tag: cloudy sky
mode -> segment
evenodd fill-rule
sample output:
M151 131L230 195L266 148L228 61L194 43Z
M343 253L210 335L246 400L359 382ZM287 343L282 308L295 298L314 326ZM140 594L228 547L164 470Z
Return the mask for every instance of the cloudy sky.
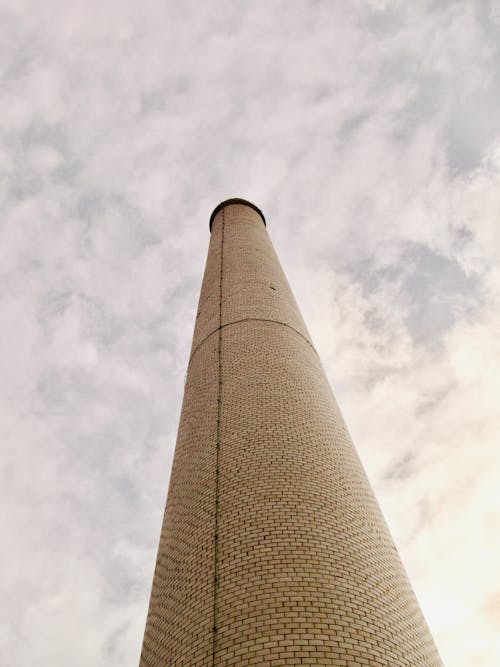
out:
M494 667L500 663L500 507L497 442L500 419L500 4L499 0L221 0L209 2L146 0L0 0L0 367L1 493L0 664L6 667L135 667L138 663L197 300L209 238L208 217L217 202L237 195L254 201L267 215L269 232L300 305L447 667Z

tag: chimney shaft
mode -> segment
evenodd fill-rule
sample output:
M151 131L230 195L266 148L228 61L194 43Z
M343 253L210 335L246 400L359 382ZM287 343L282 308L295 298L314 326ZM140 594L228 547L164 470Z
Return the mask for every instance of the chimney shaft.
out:
M354 448L308 332L268 236L264 217L255 205L235 198L219 205L210 218L211 240L197 315L175 455L161 536L141 659L141 667L219 667L255 665L349 665L435 667L442 664L377 503Z

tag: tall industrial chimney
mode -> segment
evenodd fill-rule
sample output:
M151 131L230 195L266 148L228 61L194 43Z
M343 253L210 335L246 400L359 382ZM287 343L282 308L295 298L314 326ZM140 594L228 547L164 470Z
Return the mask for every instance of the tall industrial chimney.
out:
M313 344L270 241L262 212L250 202L233 198L218 205L210 219L211 239L198 309L178 435L141 656L141 667L317 666L391 666L436 667L442 664L371 488L356 453Z

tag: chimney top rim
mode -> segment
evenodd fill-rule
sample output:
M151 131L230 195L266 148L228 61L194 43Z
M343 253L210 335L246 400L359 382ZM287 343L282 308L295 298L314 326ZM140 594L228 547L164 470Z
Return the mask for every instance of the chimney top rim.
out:
M266 221L264 216L261 210L255 205L249 201L241 198L230 198L225 200L218 204L210 216L210 220L209 227L211 232L213 221L218 213L224 208L229 205L234 205L234 204L247 206L257 212L266 226Z

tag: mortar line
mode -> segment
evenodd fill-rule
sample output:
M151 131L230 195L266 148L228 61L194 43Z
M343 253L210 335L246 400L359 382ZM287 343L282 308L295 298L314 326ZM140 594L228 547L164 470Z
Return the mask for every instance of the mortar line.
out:
M195 355L201 347L207 340L221 329L233 325L245 322L255 321L256 322L267 322L281 325L290 329L304 340L318 356L319 356L316 350L310 340L296 329L289 324L281 321L268 318L259 318L247 317L249 318L244 318L227 323L223 325L221 324L215 329L214 329L202 339L192 352L188 362L188 368Z
M222 220L220 254L219 304L218 351L218 384L217 407L216 448L215 487L215 507L214 530L214 581L213 604L212 655L212 667L215 667L217 631L217 603L218 581L218 525L219 503L219 464L220 442L221 403L222 385L222 311L223 269L224 237L225 223L225 213L223 208L222 213Z

